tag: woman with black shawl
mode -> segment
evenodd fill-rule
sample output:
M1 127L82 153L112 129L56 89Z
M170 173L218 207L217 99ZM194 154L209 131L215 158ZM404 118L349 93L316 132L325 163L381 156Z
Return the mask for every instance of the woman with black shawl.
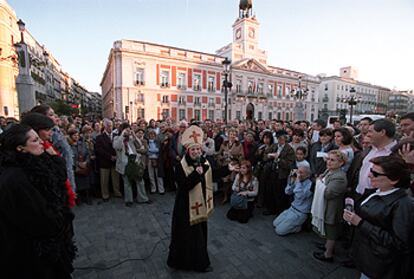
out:
M70 209L68 194L65 184L67 178L65 165L62 158L47 154L37 133L29 126L18 124L13 126L0 136L0 261L2 265L2 278L35 278L48 279L56 278L69 279L73 270L72 262L75 257L76 248L73 242L73 236L72 223L74 216Z

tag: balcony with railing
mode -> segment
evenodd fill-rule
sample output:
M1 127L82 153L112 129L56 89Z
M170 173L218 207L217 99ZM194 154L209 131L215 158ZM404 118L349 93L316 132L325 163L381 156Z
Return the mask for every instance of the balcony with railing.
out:
M167 82L162 82L160 85L161 88L169 88L170 86L171 85Z
M214 86L209 85L207 88L207 91L210 92L215 92L216 90Z

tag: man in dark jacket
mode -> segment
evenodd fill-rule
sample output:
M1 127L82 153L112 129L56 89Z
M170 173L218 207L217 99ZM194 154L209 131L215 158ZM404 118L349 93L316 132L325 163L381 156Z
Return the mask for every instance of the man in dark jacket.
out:
M97 162L100 172L100 178L102 197L103 201L108 201L110 196L109 193L109 177L111 176L114 193L115 197L123 197L120 191L119 178L119 174L115 171L116 153L112 145L111 133L112 131L112 121L108 119L104 119L103 122L104 129L102 133L96 139L95 149L96 153L96 158Z

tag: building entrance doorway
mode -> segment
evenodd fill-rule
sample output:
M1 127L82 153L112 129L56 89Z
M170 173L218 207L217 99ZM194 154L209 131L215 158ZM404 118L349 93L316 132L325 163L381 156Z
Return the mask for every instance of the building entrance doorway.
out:
M254 118L254 105L251 103L249 103L246 107L246 120L253 120Z

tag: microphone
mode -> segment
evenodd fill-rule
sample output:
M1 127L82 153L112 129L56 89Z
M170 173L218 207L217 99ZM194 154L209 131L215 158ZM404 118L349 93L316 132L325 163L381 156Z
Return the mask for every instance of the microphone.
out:
M201 165L201 157L200 156L196 157L196 158L195 162L196 160L195 166L197 167Z
M354 200L351 198L346 198L345 201L345 209L346 209L352 212L354 211Z
M349 211L354 212L354 200L351 198L346 198L345 201L345 209ZM346 222L349 224L347 225L351 225L351 223L350 222Z

